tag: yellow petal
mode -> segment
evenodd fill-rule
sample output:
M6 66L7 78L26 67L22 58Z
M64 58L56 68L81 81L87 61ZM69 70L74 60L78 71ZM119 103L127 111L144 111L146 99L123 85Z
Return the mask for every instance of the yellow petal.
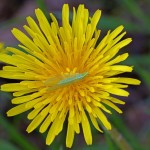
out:
M122 89L116 88L113 88L106 90L108 92L115 95L128 97L129 95L130 94L126 91Z
M119 65L115 65L110 67L112 68L110 69L114 70L126 72L132 72L133 68L129 66Z
M39 51L40 53L40 49L32 42L32 40L27 37L24 33L19 30L15 28L12 30L12 32L17 39L24 45L31 50L31 54L33 50L34 51Z
M118 27L112 32L111 33L108 38L107 41L108 43L114 39L123 29L124 27L122 25Z
M51 107L48 106L42 110L33 120L27 128L26 130L29 134L31 132L40 125L40 123L44 120L47 115L49 111L49 108Z
M106 117L103 113L99 108L95 107L94 110L96 114L99 119L103 124L106 128L107 130L111 130L111 125L108 121Z
M116 110L118 113L122 113L122 111L115 105L111 102L107 100L103 100L102 102Z
M109 65L112 65L120 62L123 61L129 56L128 53L126 53L121 55L120 55L116 57L116 58L112 60L105 64Z
M33 93L31 92L36 92L37 89L27 89L29 90L25 90L16 92L13 93L13 96L22 96L26 94Z
M70 148L71 148L72 145L74 140L74 131L73 126L68 123L67 131L66 142L66 146Z
M46 139L46 144L49 145L52 143L56 135L57 129L58 131L58 126L59 126L61 119L60 121L59 117L56 117L54 121L51 126ZM58 134L58 133L57 132L57 134Z
M10 84L5 84L1 85L1 90L3 91L12 92L16 91L20 91L28 89L28 87L24 85L22 85L19 83L8 83Z
M52 31L49 23L47 19L43 13L40 9L36 9L35 12L37 18L41 29L42 29L43 32L46 36L48 39L48 36L51 36L51 31Z
M47 130L51 123L51 114L49 114L40 127L39 132L43 133Z
M89 114L90 118L92 122L92 123L97 130L103 133L104 132L100 129L96 119L92 114Z
M31 120L37 116L38 113L39 115L39 113L44 107L44 106L37 109L32 110L28 115L27 117L30 121Z
M87 145L91 145L92 143L92 135L90 125L87 117L84 111L82 111L82 122L81 120L83 132L85 141L86 141Z
M25 108L26 104L22 104L20 105L19 105L15 107L14 107L7 112L7 116L14 116L24 112L32 108L32 106L31 106L27 108L26 107Z
M112 97L108 97L107 99L108 99L114 103L121 104L125 104L125 102L116 98Z
M117 78L110 78L115 81L112 82L118 83L122 83L136 85L138 85L142 82L136 79L130 78L119 77Z

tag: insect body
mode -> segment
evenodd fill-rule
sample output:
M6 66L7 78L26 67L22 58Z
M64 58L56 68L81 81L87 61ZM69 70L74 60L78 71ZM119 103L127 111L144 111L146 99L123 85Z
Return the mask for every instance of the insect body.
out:
M72 84L73 83L83 79L84 78L88 75L88 72L83 72L85 73L77 73L73 75L66 75L65 77L59 76L61 77L57 77L51 78L45 81L45 83L48 87L49 85L49 90L53 90L58 88L61 87Z

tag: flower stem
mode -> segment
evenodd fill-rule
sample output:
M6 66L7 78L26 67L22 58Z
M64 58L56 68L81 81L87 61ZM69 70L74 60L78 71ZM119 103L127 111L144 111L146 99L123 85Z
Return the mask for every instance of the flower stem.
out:
M119 134L119 131L113 126L112 125L112 130L109 131L105 130L106 133L107 131L108 136L109 134L111 138L116 144L120 149L121 150L134 150L132 148L127 141L123 136L120 132Z

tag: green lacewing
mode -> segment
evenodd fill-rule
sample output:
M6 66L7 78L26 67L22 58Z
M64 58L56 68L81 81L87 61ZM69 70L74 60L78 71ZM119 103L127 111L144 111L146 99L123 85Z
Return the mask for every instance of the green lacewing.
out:
M84 79L88 74L88 72L83 72L85 73L77 73L73 75L66 75L65 77L59 76L54 77L49 79L45 81L45 85L49 86L49 90L53 90L58 88L61 87L66 86L64 85L69 85L80 80Z

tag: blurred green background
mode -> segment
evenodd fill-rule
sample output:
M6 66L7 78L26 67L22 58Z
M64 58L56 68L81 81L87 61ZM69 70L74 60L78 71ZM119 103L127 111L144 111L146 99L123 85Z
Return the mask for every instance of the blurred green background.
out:
M35 17L34 12L34 8L40 7L49 18L48 12L52 12L55 14L59 21L61 21L61 8L64 3L68 3L71 11L73 6L76 7L82 3L88 8L91 14L98 9L102 9L102 16L97 28L102 30L102 36L104 36L109 29L113 30L120 25L124 25L125 29L127 33L126 37L132 37L133 41L130 45L124 48L121 52L128 51L130 56L124 63L130 65L134 65L134 72L126 75L127 76L140 79L143 83L139 86L129 86L130 97L126 98L121 98L127 103L123 106L120 106L124 113L120 116L114 112L112 116L108 116L113 126L113 130L109 132L105 131L104 134L99 133L94 129L92 129L93 137L93 146L86 146L82 133L75 136L75 140L73 145L72 150L113 150L150 150L150 16L150 0L54 0L0 0L0 42L4 42L6 46L17 46L17 42L11 33L11 29L14 27L21 29L26 22L25 18L29 15ZM64 130L55 140L51 146L45 146L45 138L46 134L41 134L36 131L30 134L25 132L29 122L26 118L26 113L10 118L6 118L6 111L12 107L11 100L13 94L0 92L0 150L66 150L65 144L66 128ZM0 84L11 82L10 80L0 79ZM0 63L1 69L4 64Z

